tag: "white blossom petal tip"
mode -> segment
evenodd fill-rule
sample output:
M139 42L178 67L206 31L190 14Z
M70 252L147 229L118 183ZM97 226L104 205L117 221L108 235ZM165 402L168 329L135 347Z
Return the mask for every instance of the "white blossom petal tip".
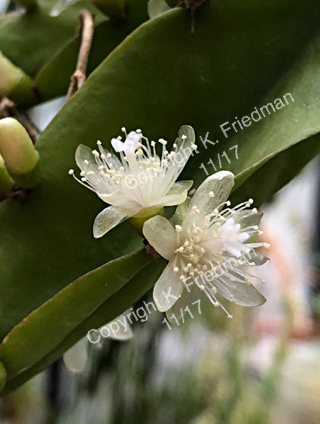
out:
M158 215L146 221L143 226L143 233L146 238L152 246L160 255L169 260L172 256L177 246L176 236L176 232L174 228L169 221L165 218Z
M126 212L118 208L113 206L109 206L99 213L95 219L93 229L93 234L94 238L100 238L113 228L125 220L129 218Z
M253 250L262 246L268 248L268 244L261 242L251 242L251 238L255 235L261 235L258 225L261 215L255 208L251 210L252 198L230 209L231 204L227 199L234 183L234 175L229 172L220 172L206 179L197 190L193 198L177 208L178 218L174 236L171 225L170 234L164 231L161 237L161 228L170 228L165 218L161 217L161 225L148 221L145 225L144 235L152 246L160 253L164 243L163 239L167 238L166 243L170 243L170 248L163 256L170 261L166 273L168 281L179 281L179 292L181 280L186 287L193 284L205 293L214 306L220 306L227 314L230 319L230 315L216 297L217 293L229 300L240 305L250 307L262 305L266 300L251 283L255 277L248 272L248 267L265 264L266 258ZM174 253L172 250L175 244Z
M185 201L187 194L192 182L188 181L175 182L190 156L197 147L195 143L195 134L193 128L189 126L182 126L179 131L179 135L175 142L171 151L167 150L167 141L161 138L157 142L148 140L139 129L127 134L126 129L122 128L125 138L123 142L121 136L112 139L111 143L115 151L119 153L119 157L103 148L101 141L97 141L97 150L91 150L88 146L80 145L76 151L76 162L80 170L80 178L77 178L73 170L68 171L77 181L94 192L104 201L125 212L127 217L132 217L154 207L159 207L177 205ZM116 225L117 220L113 211L112 216L103 212L96 221L94 232L95 236L100 237ZM157 147L162 150L161 154L157 154ZM102 219L107 219L106 223L102 226ZM118 223L122 222L123 218Z

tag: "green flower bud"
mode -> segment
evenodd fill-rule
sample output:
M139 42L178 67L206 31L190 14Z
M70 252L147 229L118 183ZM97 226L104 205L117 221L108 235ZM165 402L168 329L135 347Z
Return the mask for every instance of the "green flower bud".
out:
M39 154L36 150L25 128L16 120L12 118L6 118L1 120L0 121L0 153L2 156L9 174L18 185L24 188L34 188L40 181L40 173Z
M5 163L2 157L0 155L0 193L1 193L8 197L11 195L11 188L13 181L9 174L5 165Z
M32 85L32 82L29 76L24 73L21 69L17 67L8 59L0 52L0 96L4 97L8 97L14 102L18 104L31 104L34 102L35 98Z
M107 16L112 19L120 19L125 17L125 14L126 0L92 0L92 3L103 13Z

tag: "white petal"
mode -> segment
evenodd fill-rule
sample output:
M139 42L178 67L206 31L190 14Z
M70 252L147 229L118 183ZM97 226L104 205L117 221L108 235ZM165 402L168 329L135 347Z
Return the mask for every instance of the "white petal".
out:
M233 216L234 221L241 224L241 228L243 229L250 226L259 225L261 219L263 215L261 212L254 213L253 211L249 209L244 209L246 210L237 211Z
M173 270L173 264L169 263L165 269L156 283L154 288L153 295L155 302L157 307L160 312L164 312L170 309L175 303L181 295L184 286L182 282L179 278L179 273L175 273Z
M115 192L110 194L103 194L97 193L101 200L116 207L120 208L127 212L128 216L134 215L140 211L142 207L136 202L127 197L122 191L119 190Z
M184 191L188 191L192 186L193 185L193 181L191 180L186 180L182 181L179 181L174 184L166 194L166 196L174 195L178 195L184 192Z
M165 218L158 215L153 217L144 223L143 229L143 233L145 237L148 241L151 246L164 258L169 260L173 256L174 252L177 247L177 239L176 232L170 221Z
M187 197L185 201L183 203L179 204L177 208L175 213L177 220L177 224L181 224L183 221L189 209L190 201L191 203L191 198L189 197Z
M245 283L241 283L236 281L231 281L231 279L224 275L223 278L224 282L216 280L213 282L217 289L217 292L231 302L234 298L236 304L243 306L250 307L259 306L265 303L267 301L264 297L253 285L249 285Z
M197 315L199 312L198 308L200 307L200 313L201 311L201 301L202 293L200 289L194 284L190 285L190 279L185 283L188 284L188 289L184 286L181 296L175 303L170 310L169 309L166 313L167 318L172 324L176 324L176 319L179 323L179 321L187 321L188 317L184 318L187 314L191 320L189 313L185 311L186 306L188 306L190 310L195 310ZM197 301L200 300L200 302Z
M192 146L195 141L195 133L192 127L187 125L183 125L179 130L178 136L175 141L176 147L175 151L175 155L170 162L169 168L167 173L163 178L163 184L166 188L165 192L169 190L177 179L179 175L182 171L188 160L193 151Z
M86 172L91 171L93 171L99 174L98 165L96 162L95 158L90 147L80 144L77 149L75 155L75 159L78 166L81 170ZM89 162L86 165L85 161Z
M192 146L195 142L195 134L194 130L191 126L187 125L182 125L179 130L177 140L176 138L175 143L177 146L177 151L178 153L182 153L185 158L186 162L188 160L192 152Z
M208 177L200 186L197 190L192 199L190 205L190 209L195 205L201 210L201 214L207 214L212 212L214 208L218 207L219 205L227 200L232 189L234 185L234 176L231 172L227 171L220 171ZM210 198L209 193L213 192L214 196Z
M115 203L123 201L124 196L122 192L119 190L109 194L105 193L97 193L97 194L101 200L102 200L106 203L116 205L114 206L119 206Z
M159 203L159 205L164 206L172 206L177 205L183 203L186 199L188 190L190 189L193 183L193 181L180 181L175 183L167 193L166 196L161 199L161 203Z
M87 350L88 340L86 336L79 341L72 347L63 355L63 359L68 369L73 372L82 372L85 368L87 363L88 357Z
M115 206L110 206L106 208L98 214L94 222L93 230L93 234L95 238L100 238L117 225L129 218L126 211L123 211L122 209Z

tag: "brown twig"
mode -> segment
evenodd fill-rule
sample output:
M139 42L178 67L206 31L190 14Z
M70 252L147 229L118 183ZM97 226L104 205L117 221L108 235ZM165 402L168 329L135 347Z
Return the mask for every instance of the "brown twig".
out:
M71 83L68 90L67 99L69 99L84 83L86 79L86 72L88 60L89 55L91 47L94 29L93 18L89 11L84 9L79 12L80 25L81 43L76 70L71 78Z
M191 17L191 33L194 33L194 16L196 11L201 5L207 1L208 0L180 0L180 1L177 6L178 7L182 6L183 7L190 11Z

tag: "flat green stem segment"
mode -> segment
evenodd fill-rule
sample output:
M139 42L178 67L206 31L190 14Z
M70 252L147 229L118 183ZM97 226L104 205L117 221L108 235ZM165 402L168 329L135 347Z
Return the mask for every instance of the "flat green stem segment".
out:
M50 13L56 2L55 0L47 0L41 3L41 7L37 7L29 11L20 11L7 14L0 18L0 50L17 66L23 70L28 75L33 78L53 55L69 41L74 37L78 22L78 11L85 8L96 15L96 24L106 19L92 3L88 0L75 3L64 10L57 16L50 16Z
M95 194L77 184L67 173L70 168L76 168L74 157L76 148L81 143L96 149L96 141L100 140L108 148L110 139L119 135L122 125L130 131L140 127L149 139L166 138L169 150L181 125L188 124L196 128L198 152L193 154L181 175L181 179L194 179L196 185L206 178L206 172L200 168L203 163L210 174L215 172L211 159L217 170L227 169L243 178L241 192L250 176L282 151L289 166L293 163L292 154L297 155L297 162L303 163L315 154L317 134L320 130L318 93L320 89L320 35L320 2L315 0L263 0L256 2L249 0L232 0L206 3L195 13L195 34L191 33L190 15L180 7L144 24L122 42L90 76L84 85L63 108L43 133L37 144L42 166L42 181L22 205L10 198L0 204L1 233L0 238L0 334L3 339L16 325L78 277L107 262L139 248L142 243L128 223L123 223L98 240L92 238L93 219L105 207ZM289 92L293 95L294 103L287 97L289 104L268 113L258 123L252 119L249 127L240 128L235 119L250 115L253 110L281 98ZM270 185L270 176L282 176L274 163L268 174L257 180L249 197L255 198L265 185ZM312 148L312 153L303 155L295 148L298 144ZM225 138L219 126L228 121L230 129ZM297 169L291 166L291 177ZM204 141L207 132L210 143ZM238 132L231 127L234 122Z
M145 249L110 262L84 275L73 282L28 316L8 334L0 346L0 358L5 364L9 378L30 367L51 351L75 328L86 318L92 314L102 303L120 289L135 275L152 260L151 256L146 254Z
M0 364L0 391L2 390L6 383L7 379L7 372L5 367L3 363L1 361Z
M8 381L1 395L16 389L37 374L45 369L84 336L86 335L88 331L94 328L98 328L110 322L139 300L155 283L160 276L166 264L166 260L159 258L148 265L135 276L124 286L117 292L102 304L94 313L89 316L80 324L58 345L49 353L38 361L35 365ZM150 305L150 313L160 313L154 311L153 307Z

